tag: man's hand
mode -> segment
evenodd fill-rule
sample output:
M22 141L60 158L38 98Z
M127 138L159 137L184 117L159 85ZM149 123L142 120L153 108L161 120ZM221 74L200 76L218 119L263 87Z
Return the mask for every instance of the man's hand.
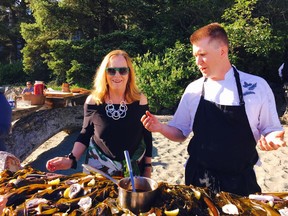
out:
M283 147L286 146L286 142L284 140L284 131L275 131L266 135L265 137L263 136L258 140L257 144L259 148L259 149L267 151L273 150L277 150L279 147Z
M162 124L159 121L156 116L152 115L149 111L146 111L146 114L142 116L141 121L145 128L151 132L160 132L162 128Z

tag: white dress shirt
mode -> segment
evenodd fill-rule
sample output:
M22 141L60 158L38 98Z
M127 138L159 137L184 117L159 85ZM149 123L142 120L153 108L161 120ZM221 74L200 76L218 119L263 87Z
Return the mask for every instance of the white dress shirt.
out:
M244 99L246 112L252 132L256 141L260 138L261 134L265 135L270 132L283 130L278 115L273 92L267 82L261 77L242 72L238 70ZM194 81L187 86L176 111L172 119L167 125L173 126L181 130L184 136L188 137L192 130L195 116L200 99L204 77ZM216 81L209 79L208 78L204 85L205 95L205 99L223 105L239 105L239 98L233 69L232 67L227 73L224 80Z

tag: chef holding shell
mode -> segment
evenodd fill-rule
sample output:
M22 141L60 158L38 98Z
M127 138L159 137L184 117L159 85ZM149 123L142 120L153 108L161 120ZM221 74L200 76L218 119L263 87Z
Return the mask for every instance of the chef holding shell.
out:
M257 142L259 148L266 151L275 150L282 146L286 146L283 129L279 121L273 93L267 82L263 78L250 74L241 71L231 64L228 56L229 44L227 33L219 23L212 23L195 31L190 38L196 63L203 76L188 85L182 97L177 110L169 124L162 124L148 110L141 120L146 129L152 132L159 132L172 141L182 142L193 132L193 136L188 146L189 157L185 169L185 184L203 187L207 187L216 193L220 191L225 191L245 196L262 191L257 182L255 173L253 169L259 158L256 148Z

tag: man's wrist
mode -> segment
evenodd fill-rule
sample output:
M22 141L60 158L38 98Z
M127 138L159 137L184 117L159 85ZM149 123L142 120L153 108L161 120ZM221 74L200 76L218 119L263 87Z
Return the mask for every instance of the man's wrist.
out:
M65 156L66 157L70 159L71 161L72 159L72 163L71 167L72 169L76 169L77 167L77 162L76 158L73 154L72 151L71 153Z

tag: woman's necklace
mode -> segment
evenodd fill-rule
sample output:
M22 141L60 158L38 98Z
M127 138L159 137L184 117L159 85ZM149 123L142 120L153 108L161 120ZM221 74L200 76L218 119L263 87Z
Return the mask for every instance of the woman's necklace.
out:
M124 118L126 116L126 112L128 109L127 105L126 105L125 101L121 101L119 107L119 108L120 109L116 110L113 104L112 100L109 100L107 103L106 108L105 106L106 114L106 115L114 120L119 120L120 118Z

